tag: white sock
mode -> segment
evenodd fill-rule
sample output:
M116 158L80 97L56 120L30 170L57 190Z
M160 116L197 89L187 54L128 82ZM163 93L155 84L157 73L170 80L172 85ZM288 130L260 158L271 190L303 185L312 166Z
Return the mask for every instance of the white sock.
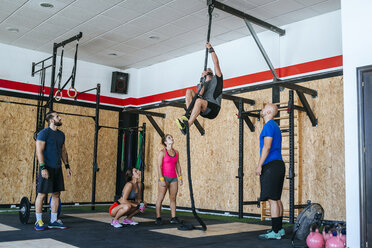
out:
M51 213L51 217L50 222L52 223L56 221L57 219L57 213Z
M42 213L36 213L36 221L39 222L37 221L42 220Z

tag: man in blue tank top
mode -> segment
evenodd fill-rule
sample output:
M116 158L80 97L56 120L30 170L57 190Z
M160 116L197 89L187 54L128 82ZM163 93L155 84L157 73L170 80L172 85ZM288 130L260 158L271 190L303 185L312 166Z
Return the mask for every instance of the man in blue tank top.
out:
M191 111L190 117L182 116L181 119L177 119L176 122L182 133L186 135L186 127L183 121L188 121L189 128L194 122L199 115L205 118L212 119L216 118L219 112L221 107L221 103L223 86L223 78L221 70L219 65L219 61L217 56L213 48L210 43L206 43L206 47L211 55L214 66L215 76L211 68L207 68L207 70L202 72L202 79L205 75L205 83L199 94ZM196 93L191 89L187 89L185 98L186 104L186 108L188 108L192 101ZM198 84L197 89L201 88L201 84Z
M256 174L260 176L261 191L260 198L261 201L269 201L272 221L272 230L259 236L260 239L282 239L280 238L286 234L282 226L283 206L281 201L281 197L285 174L285 166L281 156L282 142L282 138L281 131L277 123L272 119L278 114L278 109L276 105L272 104L266 104L262 110L261 115L264 120L265 124L260 135L260 157L258 165L256 169Z
M62 125L61 117L54 111L50 111L46 116L46 120L50 126L38 132L36 143L36 152L39 163L39 178L37 188L37 197L35 203L36 221L34 229L40 231L45 229L42 219L42 207L44 199L48 193L52 193L51 208L51 219L48 228L66 229L61 220L57 220L57 214L59 202L60 192L64 190L64 182L61 164L61 157L64 163L69 178L73 175L68 163L68 156L65 144L65 134L57 128Z

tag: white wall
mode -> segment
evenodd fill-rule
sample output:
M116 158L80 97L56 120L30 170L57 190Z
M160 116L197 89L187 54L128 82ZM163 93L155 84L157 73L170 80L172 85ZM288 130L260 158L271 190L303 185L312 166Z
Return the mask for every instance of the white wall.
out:
M39 77L38 73L35 77L31 77L31 68L32 62L38 62L52 55L31 50L8 45L0 43L0 79L39 85ZM96 87L97 83L101 83L101 95L120 99L124 96L121 94L110 93L111 87L111 79L113 71L120 71L119 69L83 61L78 60L75 83L75 87L78 91L82 91ZM128 95L125 95L125 98L130 97L137 97L138 91L137 82L137 70L130 71L132 84L129 85L128 90ZM64 56L63 69L63 74L61 86L64 84L71 74L73 66L73 60ZM51 77L50 74L51 70L49 68L46 77L46 86L50 86ZM58 72L60 63L60 59L58 56L56 76ZM51 64L51 60L49 60L46 65ZM95 94L95 90L89 93ZM58 55L61 53L59 48ZM68 89L70 84L65 88Z
M340 11L336 11L281 27L286 29L286 35L281 37L275 33L268 31L259 34L260 39L275 68L283 67L316 60L336 56L342 54L341 35L341 22ZM193 86L199 81L200 75L204 65L204 50L200 51L138 70L139 74L140 90L141 96L146 96ZM248 36L240 39L219 45L215 47L216 52L219 58L221 68L226 79L268 70L268 68L252 37ZM212 65L210 57L208 65ZM202 49L204 44L200 44ZM213 38L211 42L213 46Z
M360 228L359 193L360 195L359 186L358 129L357 102L357 87L356 68L358 67L372 64L372 37L371 33L372 27L371 17L372 3L370 0L341 0L342 16L343 63L344 73L344 107L345 121L344 125L345 131L345 170L346 192L346 214L348 237L348 247L360 247Z
M139 98L194 86L199 80L204 62L204 45L202 41L200 51L141 69L130 69L126 71L130 74L128 95L114 94L110 93L111 73L118 69L82 61L78 61L76 84L76 88L80 91L94 87L99 82L102 86L102 95L117 98ZM260 39L275 68L279 68L335 56L342 55L340 11L336 11L299 22L283 26L287 35L280 37L275 33L268 31L259 34ZM233 78L269 70L252 37L248 36L240 39L219 45L215 47L225 79ZM31 63L45 58L51 55L3 44L0 44L0 79L3 79L34 84L38 84L38 77L31 78ZM69 77L73 64L73 60L65 58L64 65L64 81ZM47 85L50 85L50 75L47 75ZM209 57L209 65L213 64ZM59 67L59 59L56 63Z

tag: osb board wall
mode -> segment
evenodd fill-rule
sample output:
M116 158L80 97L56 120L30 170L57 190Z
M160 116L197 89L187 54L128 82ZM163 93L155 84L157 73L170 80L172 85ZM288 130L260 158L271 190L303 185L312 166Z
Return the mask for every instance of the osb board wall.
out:
M32 167L35 144L32 136L35 129L36 121L36 107L11 104L7 103L0 103L0 118L1 122L0 137L1 141L0 158L0 178L2 187L0 189L0 204L11 204L18 203L23 196L29 197L32 188L34 199L35 193L35 186L31 186L32 178ZM60 129L66 134L66 147L68 152L70 165L73 172L73 178L68 178L64 169L65 187L66 192L63 192L61 197L63 202L88 202L91 200L92 182L92 171L94 136L94 120L90 118L71 116L61 114L63 124ZM99 131L98 146L98 168L96 186L96 201L103 201L108 202L113 200L115 192L117 141L117 130L103 128ZM62 112L89 115L95 115L95 109L55 103L54 110ZM112 126L116 127L118 124L118 116L117 112L104 110L100 110L100 125ZM1 96L1 100L6 100L36 104L36 100L28 100L10 97Z
M20 203L22 196L30 196L32 176L32 166L35 143L33 139L33 134L35 130L36 122L36 107L11 104L9 103L0 103L0 186L0 204ZM0 100L17 101L25 103L35 104L36 101L20 99L9 97L0 96Z
M295 203L306 203L307 198L314 202L318 202L325 208L325 219L345 220L344 167L343 103L342 77L336 77L300 84L318 90L318 98L306 96L318 120L318 127L312 127L306 113L298 113L298 140L300 144L300 159L302 178L300 191L295 195L302 197ZM206 131L205 136L201 136L195 127L191 127L191 156L192 174L195 204L197 208L230 211L238 211L238 149L238 127L237 110L232 101L223 100L221 112L217 118L212 120L197 118ZM251 132L245 124L244 129L244 201L256 201L260 191L259 178L254 174L259 158L259 135L263 126L263 120L259 122L251 118L256 128L256 132ZM157 122L164 132L172 134L175 140L175 148L180 152L180 163L183 171L184 185L179 190L177 201L178 206L190 207L187 176L186 139L180 132L176 126L175 119L184 114L184 110L172 107L166 107L153 110L157 112L166 113L166 119L156 118ZM157 155L163 147L160 143L161 139L146 117L140 116L140 123L147 122L146 146L145 195L145 200L155 204L157 195ZM261 109L264 102L271 102L271 89L237 95L256 100L256 106L245 105L245 110ZM244 212L260 214L260 210L255 206L244 206ZM288 210L288 193L283 191L283 200L284 208ZM281 99L288 102L288 89L281 93ZM164 201L165 206L170 204L167 196ZM298 177L295 183L298 187Z

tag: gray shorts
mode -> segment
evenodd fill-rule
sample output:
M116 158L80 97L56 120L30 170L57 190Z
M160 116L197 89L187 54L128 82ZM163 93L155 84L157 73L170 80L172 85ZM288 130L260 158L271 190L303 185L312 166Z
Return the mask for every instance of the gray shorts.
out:
M176 177L168 177L164 176L164 181L169 183L173 183L178 181L178 178ZM158 179L158 182L160 182L160 179Z

